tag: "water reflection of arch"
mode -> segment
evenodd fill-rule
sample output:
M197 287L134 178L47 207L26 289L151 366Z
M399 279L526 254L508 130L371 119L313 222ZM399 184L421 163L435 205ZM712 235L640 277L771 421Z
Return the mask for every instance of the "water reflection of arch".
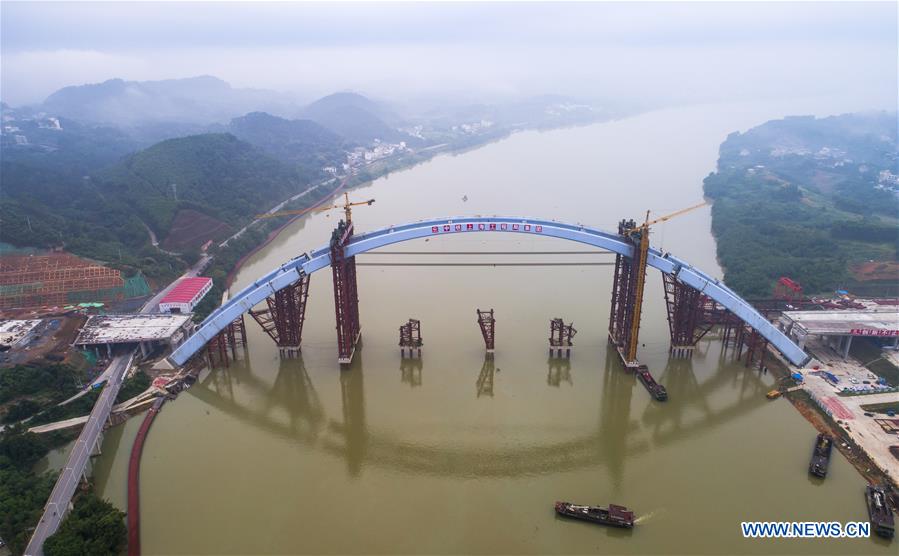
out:
M647 407L640 420L651 429L651 437L654 443L661 446L710 430L734 418L761 408L768 402L764 395L768 389L759 371L728 360L722 356L714 373L702 382L697 381L692 359L670 358L659 378L665 385L671 400L676 401L663 406L652 404ZM736 401L722 408L713 408L708 399L711 393L727 386L738 393ZM699 418L687 418L686 413L694 409L698 410Z
M653 402L645 412L641 421L654 429L651 439L642 434L640 421L631 416L631 402L636 382L634 376L623 372L614 353L608 351L603 372L603 386L596 428L589 433L569 440L538 445L499 447L485 452L484 447L446 446L430 446L412 443L369 429L366 417L361 351L351 366L340 374L342 420L328 419L319 401L318 395L300 359L282 361L275 381L271 384L253 375L244 363L211 372L189 391L190 395L241 421L276 436L297 441L304 446L320 448L331 455L345 460L349 474L358 475L367 464L413 473L463 477L507 477L567 471L604 465L614 485L621 485L628 458L648 452L653 444L666 444L682 437L679 427L673 433L660 429L670 419L665 415L655 415ZM241 404L235 397L233 382L265 394L273 400L256 407ZM720 369L713 379L697 386L695 391L700 393L727 385L727 369ZM720 421L742 413L729 410L723 413L709 414L711 419ZM287 408L289 419L278 420L274 408ZM704 429L702 423L689 425L688 434ZM685 403L699 403L686 395ZM757 400L765 397L751 396Z
M625 460L629 457L648 451L648 443L634 437L639 427L627 410L633 386L626 383L629 378L612 365L606 369L606 398L610 403L601 404L598 427L590 433L571 440L536 446L498 448L485 455L484 447L430 446L414 444L372 431L366 421L361 351L350 368L341 372L340 379L343 421L327 420L322 412L315 389L300 359L283 360L273 384L253 375L247 365L241 364L211 372L187 392L199 400L243 422L279 437L298 441L302 445L319 448L346 461L350 475L359 474L365 464L386 467L407 472L451 476L516 476L570 470L606 464L616 484L620 482ZM262 404L258 407L240 403L234 395L235 383L275 398L277 403ZM277 419L272 407L297 408L288 421ZM286 378L284 374L298 374L297 379Z

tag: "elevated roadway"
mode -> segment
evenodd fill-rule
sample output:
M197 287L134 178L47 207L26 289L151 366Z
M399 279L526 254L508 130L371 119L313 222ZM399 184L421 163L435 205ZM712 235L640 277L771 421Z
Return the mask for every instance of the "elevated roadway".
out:
M132 364L135 355L133 351L128 354L115 357L110 364L111 375L94 406L82 431L74 445L45 506L43 515L36 527L25 552L29 556L38 556L43 554L43 545L47 538L57 531L62 520L68 511L73 496L85 472L87 463L92 453L98 448L101 434L122 384L125 374Z
M72 498L82 477L85 476L87 464L92 453L98 451L102 432L106 425L125 376L132 364L136 353L135 349L128 353L115 357L95 384L105 377L106 383L67 459L65 466L61 471L50 497L45 505L43 514L34 531L24 554L28 556L39 556L43 554L43 545L47 538L56 532L70 507ZM145 303L139 312L145 314L156 312L159 302L176 283L173 282ZM210 257L206 254L182 276L196 276L208 263Z

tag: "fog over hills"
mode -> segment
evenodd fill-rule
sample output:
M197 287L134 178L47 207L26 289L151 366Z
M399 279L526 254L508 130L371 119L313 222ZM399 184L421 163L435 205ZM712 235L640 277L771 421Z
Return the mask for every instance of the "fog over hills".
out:
M189 124L223 123L238 115L254 111L264 111L276 114L288 114L297 110L297 105L289 95L258 89L239 89L218 78L210 76L200 76L191 78L154 81L128 81L113 79L100 83L65 87L51 94L43 103L40 108L50 113L82 121L127 126L164 122L177 122Z

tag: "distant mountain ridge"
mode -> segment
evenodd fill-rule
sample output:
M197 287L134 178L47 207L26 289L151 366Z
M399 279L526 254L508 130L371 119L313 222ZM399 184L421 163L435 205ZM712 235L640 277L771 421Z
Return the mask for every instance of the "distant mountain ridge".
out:
M316 123L351 143L370 144L376 139L387 142L411 139L397 129L405 123L402 117L385 105L357 93L341 92L328 95L305 106L300 105L290 94L258 89L239 89L216 77L199 76L190 78L153 81L131 81L112 79L99 83L65 87L53 93L37 108L49 114L91 124L111 125L127 129L134 138L146 143L207 131L219 131L230 122L245 115L264 112L273 116L296 116ZM258 138L256 121L250 125L255 131L242 127L233 129L239 133L252 133ZM281 125L281 130L286 131L283 125L270 119L271 125ZM250 122L239 121L229 124L241 126Z
M261 112L254 112L231 120L227 130L240 139L257 146L269 155L283 161L297 164L311 173L316 172L323 167L338 165L345 160L345 151L355 146L333 132L310 120L289 120Z
M35 164L31 159L2 160L3 194L0 198L0 240L17 245L52 247L62 244L70 252L106 261L120 261L124 251L133 264L160 256L149 245L146 224L162 240L167 239L176 215L182 210L192 210L236 228L248 223L256 213L263 211L308 187L310 179L299 167L280 161L229 133L198 135L167 140L127 156L117 163L91 177L75 173L60 165Z
M259 110L275 113L292 113L298 108L290 96L266 90L232 88L226 81L210 76L200 76L190 78L155 81L127 81L120 79L111 79L101 83L65 87L51 94L41 106L45 111L80 121L127 126L158 122L178 122L184 124L200 124L223 123L238 115Z
M381 105L357 93L336 93L322 98L305 107L300 113L301 116L316 122L351 141L367 144L377 139L388 142L410 139L398 130L396 126L402 123L400 117Z

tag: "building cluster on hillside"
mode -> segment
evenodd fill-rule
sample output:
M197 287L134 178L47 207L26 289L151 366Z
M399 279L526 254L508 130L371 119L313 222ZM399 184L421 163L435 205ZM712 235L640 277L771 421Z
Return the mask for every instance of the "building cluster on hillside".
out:
M592 112L596 110L592 106L584 104L568 103L560 103L548 106L544 109L545 114L552 116L560 116L572 113L573 112L585 111Z
M829 161L834 168L853 163L852 159L847 157L847 152L842 149L829 147L825 146L814 152L810 149L804 146L778 146L770 150L770 156L776 158L782 158L789 155L796 156L810 156L814 159L820 161Z
M402 152L408 150L405 140L397 143L388 143L375 139L372 148L358 147L347 154L347 163L342 166L346 172L351 168L361 166ZM327 172L328 168L323 169ZM334 172L336 175L336 167Z
M467 123L452 126L452 131L456 132L460 132L467 134L477 134L493 126L494 121L481 119L479 122Z
M417 125L405 128L400 128L399 131L413 137L424 140L425 138L423 134L424 127L421 125Z
M11 112L4 112L2 115L2 127L0 127L0 135L5 136L4 141L4 145L30 145L31 143L26 133L20 126L26 122L32 122L37 128L58 131L63 129L58 118L49 116L45 113L39 113L33 116L25 116Z
M889 170L882 170L878 176L878 183L874 188L886 190L899 194L899 175L893 173Z

